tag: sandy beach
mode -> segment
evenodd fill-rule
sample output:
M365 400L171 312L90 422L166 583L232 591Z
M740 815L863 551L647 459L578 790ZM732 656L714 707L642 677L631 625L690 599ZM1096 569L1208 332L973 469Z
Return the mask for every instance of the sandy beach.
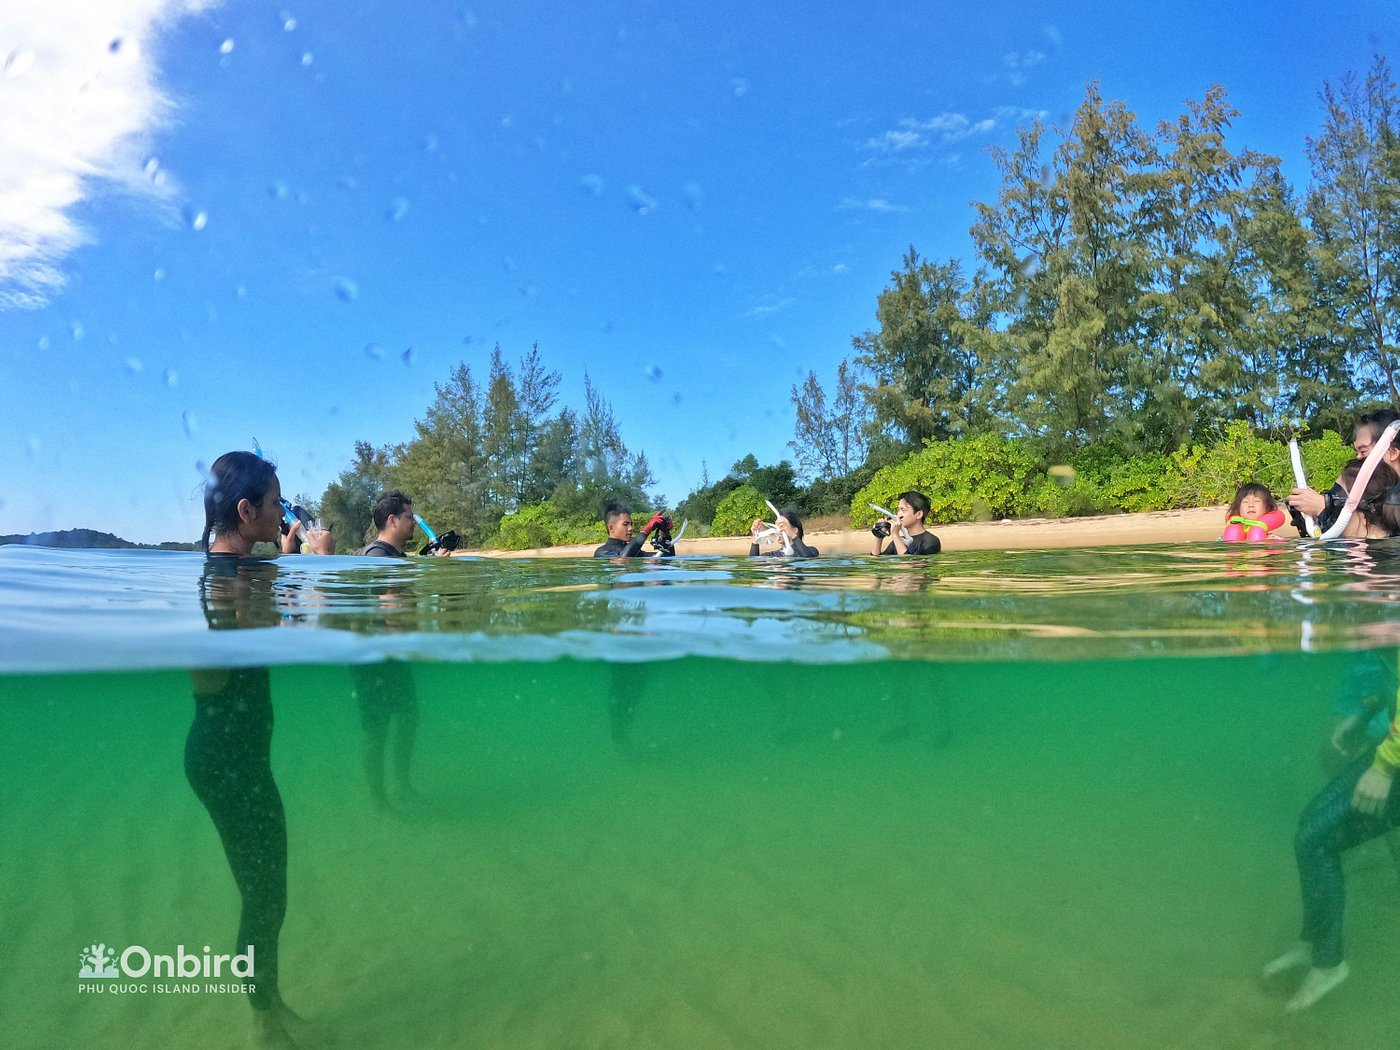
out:
M1218 540L1224 525L1226 506L1062 519L1029 519L958 523L932 527L946 551L963 551L1009 549L1038 549L1196 542ZM872 537L866 530L850 530L838 532L807 532L806 539L826 555L868 554ZM749 537L683 538L677 553L720 555L746 555L749 548ZM577 557L590 555L597 543L511 551L485 550L461 550L458 555L497 557ZM600 525L598 544L604 539Z

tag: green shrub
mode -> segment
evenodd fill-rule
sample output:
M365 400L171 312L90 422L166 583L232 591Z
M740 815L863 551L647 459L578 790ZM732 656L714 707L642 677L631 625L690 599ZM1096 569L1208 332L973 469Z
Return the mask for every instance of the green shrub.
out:
M764 501L764 496L752 485L744 485L727 494L717 506L714 518L710 526L710 534L714 536L737 536L749 533L752 523L756 519L769 520L773 514Z
M1300 442L1300 452L1309 486L1318 491L1324 492L1332 486L1345 464L1356 456L1354 450L1337 432L1325 431L1320 438ZM1287 485L1280 492L1275 489L1275 496L1285 494L1294 484L1290 466Z
M1048 477L1030 490L1028 497L1028 511L1037 517L1056 518L1076 517L1111 513L1117 509L1108 502L1103 487L1084 475L1077 473L1071 476L1062 475Z
M851 500L852 525L857 528L870 526L878 515L868 504L874 503L893 510L900 492L912 489L923 493L930 499L929 523L1012 517L1034 510L1028 491L1044 480L1043 453L1036 444L994 435L981 435L969 438L931 443L902 461L883 468Z
M495 535L485 542L485 547L507 550L521 550L571 544L601 543L606 537L602 523L596 520L573 519L560 516L558 508L552 501L547 500L523 507L501 518Z
M1181 485L1181 478L1171 458L1165 455L1153 454L1134 457L1114 468L1104 489L1105 506L1128 512L1168 509Z
M877 516L868 504L875 503L893 509L899 492L912 489L925 493L931 502L930 523L1024 516L1067 517L1094 514L1170 510L1230 503L1238 486L1248 482L1262 482L1281 500L1294 485L1287 444L1255 435L1244 421L1224 423L1213 443L1186 445L1169 454L1144 454L1125 459L1112 444L1074 450L1048 463L1038 443L988 435L930 444L903 460L882 468L851 500L852 526L868 527ZM1311 486L1325 491L1354 452L1337 434L1329 431L1299 446Z

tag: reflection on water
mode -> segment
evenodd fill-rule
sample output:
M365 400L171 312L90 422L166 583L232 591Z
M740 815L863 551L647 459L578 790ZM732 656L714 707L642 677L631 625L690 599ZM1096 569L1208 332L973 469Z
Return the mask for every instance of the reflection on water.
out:
M1213 543L1163 547L954 553L916 564L870 559L818 559L790 564L739 558L692 557L622 566L590 559L430 560L383 566L352 558L287 559L277 563L272 596L280 623L303 630L249 630L233 638L204 632L189 583L201 570L198 556L147 552L64 552L15 547L0 548L0 667L24 671L299 662L368 662L388 656L446 660L589 658L636 660L696 655L817 662L881 659L1089 659L1138 655L1310 651L1400 644L1400 544L1358 543L1232 547Z
M16 1046L199 1045L218 1032L239 1046L252 1014L246 992L79 991L77 954L91 944L231 954L241 941L275 947L277 991L342 1046L878 1046L1369 1047L1400 1022L1392 990L1400 852L1383 823L1357 824L1344 804L1386 723L1395 694L1395 561L1384 545L1223 553L1219 547L950 555L920 566L831 561L769 567L723 558L628 566L550 561L382 564L341 558L242 562L240 572L206 580L201 557L0 550L6 672L0 679L0 837L0 929L15 966L0 993ZM1285 1013L1301 973L1259 974L1299 933L1301 868L1308 931L1342 932L1350 977L1310 1010Z

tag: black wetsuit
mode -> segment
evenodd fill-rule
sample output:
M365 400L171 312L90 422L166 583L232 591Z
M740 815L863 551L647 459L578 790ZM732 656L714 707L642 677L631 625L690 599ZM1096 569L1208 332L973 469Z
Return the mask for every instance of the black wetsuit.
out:
M941 541L932 532L926 531L919 534L910 536L907 542L905 554L910 555L933 555L941 552ZM900 553L897 549L892 539L880 555L896 555Z
M1300 939L1312 946L1312 966L1329 969L1341 963L1345 887L1342 853L1400 826L1400 789L1393 786L1380 816L1358 813L1350 803L1359 778L1372 766L1376 748L1369 748L1315 797L1301 814L1294 843L1303 903L1303 919Z
M615 538L610 538L593 552L593 558L629 557L642 556L642 547L647 538L646 534L637 534L630 542Z
M269 764L274 721L268 668L221 668L193 671L195 716L186 740L184 763L188 782L214 823L242 901L236 954L254 948L251 1006L263 1011L278 1003L278 945L287 905L287 827L284 807ZM267 562L250 562L231 555L210 555L201 584L201 601L211 629L262 625L278 621L271 588L277 570Z
M749 551L749 556L772 557L783 557L806 558L819 556L819 549L807 545L800 536L792 541L790 555L781 547L765 553L761 553L757 542L751 544Z
M366 764L372 792L380 803L388 800L384 793L382 769L391 719L396 714L404 721L400 731L400 751L395 757L398 773L405 781L417 724L419 709L412 672L408 664L396 660L377 664L351 665L350 672L366 738ZM383 539L377 539L359 551L362 556L397 558L407 558L405 553Z
M405 553L382 539L377 539L358 552L363 556L374 556L400 558L406 557Z

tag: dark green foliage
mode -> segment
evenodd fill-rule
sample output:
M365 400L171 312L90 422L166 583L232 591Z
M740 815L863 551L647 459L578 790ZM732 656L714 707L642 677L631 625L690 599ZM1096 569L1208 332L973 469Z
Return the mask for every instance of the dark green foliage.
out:
M1262 482L1280 499L1295 485L1286 443L1256 436L1242 420L1224 423L1212 441L1183 446L1170 453L1145 453L1126 458L1109 446L1075 452L1068 456L1047 456L1039 442L988 435L945 442L934 442L899 463L880 470L853 498L849 509L854 526L871 525L877 516L870 503L892 508L899 492L912 488L930 497L930 523L1036 516L1055 517L1191 508L1231 502L1239 484ZM1327 489L1354 452L1335 432L1301 444L1307 479L1319 490Z
M646 490L653 480L644 455L630 453L622 439L610 405L585 376L586 404L581 416L568 407L555 411L559 373L546 371L534 346L513 370L497 346L490 359L488 385L483 391L464 362L456 367L445 384L435 384L436 398L415 426L416 438L395 448L374 448L365 442L356 443L356 461L327 490L321 500L325 521L334 527L339 551L356 550L373 536L369 507L381 492L397 487L413 498L415 510L437 530L455 529L463 535L466 546L483 546L496 541L507 516L510 543L531 548L549 519L552 536L574 535L585 522L596 536L603 507L616 499L641 507L651 502Z

